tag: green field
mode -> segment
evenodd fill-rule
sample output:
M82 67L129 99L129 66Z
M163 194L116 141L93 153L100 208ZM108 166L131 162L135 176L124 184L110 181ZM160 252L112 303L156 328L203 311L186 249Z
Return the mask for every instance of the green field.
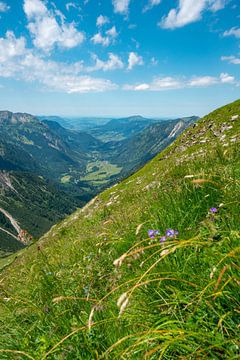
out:
M70 182L71 178L71 176L69 175L65 175L61 178L61 182L62 184L66 184Z
M122 169L122 168L110 163L107 161L102 161L98 160L94 162L91 162L87 165L86 174L84 177L81 177L81 180L85 181L89 181L93 183L97 183L98 184L107 182L110 176L119 174Z

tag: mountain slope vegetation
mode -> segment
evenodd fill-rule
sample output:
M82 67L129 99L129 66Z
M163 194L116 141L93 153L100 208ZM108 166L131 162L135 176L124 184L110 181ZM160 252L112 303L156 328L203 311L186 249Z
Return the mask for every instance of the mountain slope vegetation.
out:
M236 359L240 357L239 274L240 265L239 254L240 146L240 100L210 114L188 129L171 145L131 177L99 195L87 205L53 228L41 240L24 251L19 258L1 273L1 323L0 352L3 359L120 359Z

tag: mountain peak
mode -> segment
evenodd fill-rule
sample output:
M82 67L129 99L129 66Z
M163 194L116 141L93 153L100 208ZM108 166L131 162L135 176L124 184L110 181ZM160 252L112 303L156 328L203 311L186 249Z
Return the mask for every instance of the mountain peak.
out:
M12 124L22 123L23 124L25 123L36 122L37 120L34 116L27 113L15 113L8 111L0 111L0 123L7 123L5 122Z

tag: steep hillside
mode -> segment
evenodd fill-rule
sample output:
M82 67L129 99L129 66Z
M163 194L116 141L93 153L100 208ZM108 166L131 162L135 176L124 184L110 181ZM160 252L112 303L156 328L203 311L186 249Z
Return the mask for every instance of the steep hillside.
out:
M17 167L26 170L33 170L44 176L47 174L49 178L58 180L62 173L69 172L69 168L73 167L78 169L80 173L83 172L86 159L86 155L80 151L76 154L60 136L45 124L39 121L34 117L28 114L15 114L8 112L0 112L0 125L1 139L0 143L1 149L1 161L6 161L12 165L12 167ZM22 156L18 156L20 152Z
M110 154L112 162L119 165L126 164L121 173L128 173L139 168L174 141L187 127L196 122L197 118L194 117L157 122L148 126L142 131L136 134L129 139L127 139L118 143L109 143L105 145L106 154Z
M93 137L89 134L84 132L74 130L70 130L63 127L56 122L52 121L44 120L43 123L47 125L51 130L66 142L69 147L75 151L79 152L83 152L87 153L91 151L98 151L102 144L101 141L100 141Z
M86 206L56 226L37 243L26 250L1 275L1 326L0 347L1 359L126 359L236 359L240 357L239 274L240 265L239 254L240 146L240 100L210 114L184 132L182 136L134 175L98 196Z
M36 239L40 237L45 232L55 223L59 221L65 216L75 210L80 203L70 194L57 187L55 183L33 174L25 172L13 171L15 172L0 171L0 225L1 229L0 234L0 257L16 251L24 247L29 242L23 243L16 232L13 226L9 222L4 213L6 210L16 221L22 230L26 230L30 235ZM6 234L6 230L11 234Z

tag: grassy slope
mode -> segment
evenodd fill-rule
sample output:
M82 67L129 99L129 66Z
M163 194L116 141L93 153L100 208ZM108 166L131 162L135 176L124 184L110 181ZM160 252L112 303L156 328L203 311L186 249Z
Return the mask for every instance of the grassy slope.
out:
M240 129L240 100L212 113L200 121L197 126L188 130L173 144L134 175L118 185L104 192L82 210L78 211L61 223L57 225L36 244L27 249L12 265L3 271L1 284L2 292L0 309L1 319L1 359L111 359L236 359L240 357L239 262L239 200L240 160L239 151ZM159 229L162 235L167 228L179 229L179 236L160 244L159 239L148 239L147 229ZM214 221L207 211L214 206L219 209ZM117 307L119 296L123 302ZM239 119L231 120L238 113Z

